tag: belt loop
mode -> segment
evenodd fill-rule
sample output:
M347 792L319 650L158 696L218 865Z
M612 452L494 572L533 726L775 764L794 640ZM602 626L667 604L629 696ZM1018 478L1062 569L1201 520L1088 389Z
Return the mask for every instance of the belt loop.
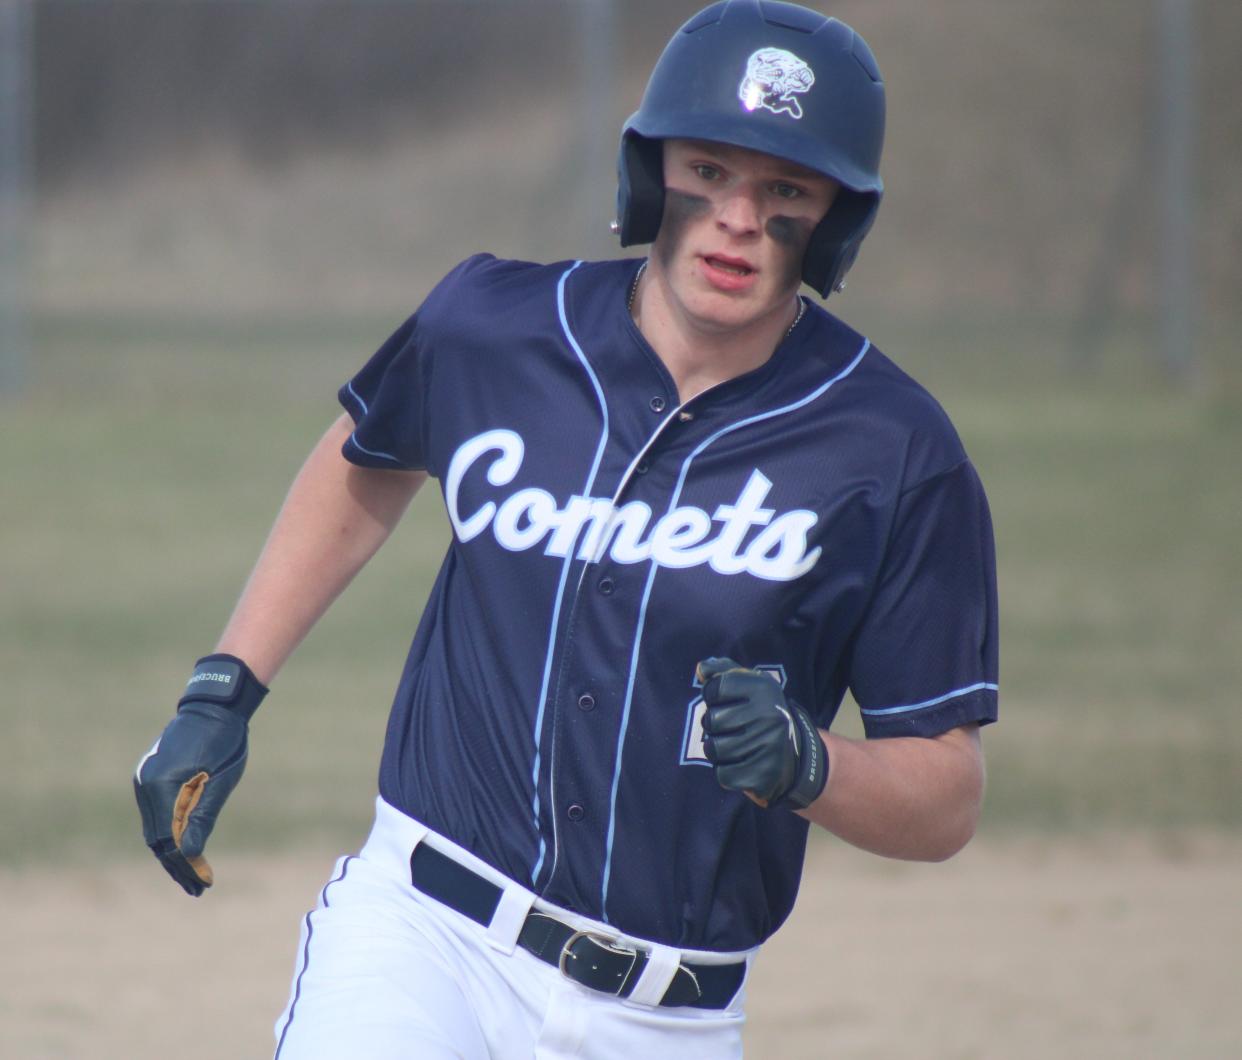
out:
M429 832L427 825L401 813L377 796L376 803L376 813L372 829L361 853L362 858L383 864L405 876L408 872L408 860L411 852Z
M653 1007L659 1006L680 964L680 951L661 945L651 945L648 952L648 959L634 988L627 997L630 1002Z
M402 843L401 847L402 861L407 863L409 854L416 847L423 842L429 831L428 827L420 822L411 820L413 828L407 827L405 834L401 837Z
M534 893L515 883L504 887L495 912L486 931L486 940L491 947L505 954L513 954L522 927L535 899Z
M392 853L399 858L402 869L408 875L409 867L409 859L415 849L424 842L429 830L426 825L409 818L409 824L393 837L394 841Z

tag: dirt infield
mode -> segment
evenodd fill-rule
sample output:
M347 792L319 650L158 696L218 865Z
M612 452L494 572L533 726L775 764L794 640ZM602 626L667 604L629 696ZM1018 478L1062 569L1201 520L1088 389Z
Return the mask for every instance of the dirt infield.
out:
M979 841L945 866L883 862L826 840L814 846L799 909L762 955L749 991L748 1057L915 1058L1220 1058L1242 1056L1242 957L1242 839L1203 837L1176 841ZM0 872L6 959L0 963L0 1056L18 1058L241 1058L270 1056L270 1025L285 999L300 918L326 877L335 852L242 860L217 852L218 888L204 900L192 903L169 883L152 860L106 866L93 875L42 868Z

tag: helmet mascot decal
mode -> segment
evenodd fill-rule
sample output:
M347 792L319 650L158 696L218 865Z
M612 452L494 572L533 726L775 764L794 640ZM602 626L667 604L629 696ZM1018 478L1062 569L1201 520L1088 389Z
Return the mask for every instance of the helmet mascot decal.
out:
M739 98L748 112L762 106L776 113L787 113L797 120L804 114L796 95L807 92L814 84L814 73L808 65L791 52L776 48L764 48L751 55L747 64L746 74L739 87Z

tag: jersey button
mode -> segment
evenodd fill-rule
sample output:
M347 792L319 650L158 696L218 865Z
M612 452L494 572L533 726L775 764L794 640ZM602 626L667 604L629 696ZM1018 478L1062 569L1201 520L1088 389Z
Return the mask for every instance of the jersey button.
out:
M598 589L600 593L606 596L612 594L615 590L615 582L609 577L603 577L598 583Z
M656 413L662 413L666 407L666 403L664 397L656 396L651 398L649 405L652 411Z
M578 707L584 711L590 711L594 709L596 702L593 696L588 693L584 693L579 698L577 702Z
M636 473L642 475L647 473L650 469L650 465L645 459L637 465L635 469Z
M579 821L585 816L585 809L580 805L575 803L570 805L566 811L568 819L575 822Z

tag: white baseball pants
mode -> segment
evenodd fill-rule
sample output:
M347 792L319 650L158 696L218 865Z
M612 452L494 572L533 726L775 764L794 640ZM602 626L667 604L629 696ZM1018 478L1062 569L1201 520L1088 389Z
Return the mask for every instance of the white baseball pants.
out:
M741 1057L744 987L723 1011L658 1006L680 960L700 963L751 961L755 952L727 954L677 950L618 935L613 928L549 905L469 853L378 799L375 825L360 855L340 859L316 906L304 919L290 1001L276 1024L276 1060L560 1060L564 1058L724 1060ZM580 930L592 930L650 950L649 960L631 996L625 1000L587 989L515 944L526 913L532 909L551 914ZM410 882L409 854L423 841L501 887L505 892L488 928L419 892Z

